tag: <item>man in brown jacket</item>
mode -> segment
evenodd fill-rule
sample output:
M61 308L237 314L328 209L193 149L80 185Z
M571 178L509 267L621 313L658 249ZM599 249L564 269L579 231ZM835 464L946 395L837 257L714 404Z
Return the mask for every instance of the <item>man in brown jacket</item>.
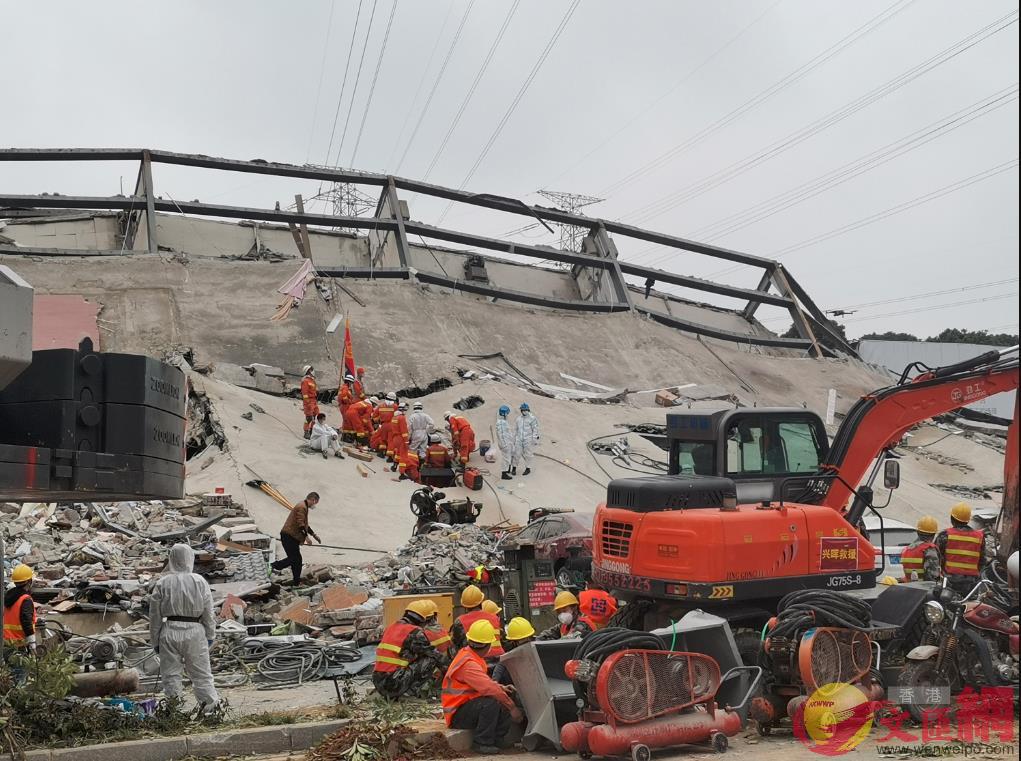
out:
M310 526L308 520L308 512L315 508L320 499L318 493L310 492L305 499L294 506L281 530L280 539L287 557L272 563L272 569L280 571L289 566L293 575L293 584L297 585L301 576L303 562L301 554L301 547L303 543L312 544L312 537L321 544L321 540Z

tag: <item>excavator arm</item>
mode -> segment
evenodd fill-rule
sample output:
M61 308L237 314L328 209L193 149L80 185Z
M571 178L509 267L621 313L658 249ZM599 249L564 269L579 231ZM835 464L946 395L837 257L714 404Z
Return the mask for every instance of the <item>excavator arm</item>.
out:
M835 436L829 454L829 462L821 468L822 473L837 476L828 480L828 490L820 503L843 513L846 509L853 489L862 481L873 462L884 451L897 445L910 428L923 421L1002 392L1015 391L1019 388L1018 346L1007 349L991 351L970 360L946 367L926 370L909 382L903 377L898 384L875 391L863 397L852 407ZM1016 409L1011 433L1016 441L1017 413ZM1017 455L1015 444L1014 457L1014 480L1016 485Z

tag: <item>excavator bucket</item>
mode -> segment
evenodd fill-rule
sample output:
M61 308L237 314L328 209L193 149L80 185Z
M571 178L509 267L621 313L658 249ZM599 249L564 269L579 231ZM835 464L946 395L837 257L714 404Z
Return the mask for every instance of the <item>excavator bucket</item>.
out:
M600 668L596 684L596 696L609 724L631 724L677 712L698 703L713 700L720 685L721 673L716 661L703 654L635 649L621 651L609 656Z
M872 643L868 636L861 632L840 628L822 627L806 631L799 648L799 668L803 682L810 692L828 684L857 682L869 672L872 662Z

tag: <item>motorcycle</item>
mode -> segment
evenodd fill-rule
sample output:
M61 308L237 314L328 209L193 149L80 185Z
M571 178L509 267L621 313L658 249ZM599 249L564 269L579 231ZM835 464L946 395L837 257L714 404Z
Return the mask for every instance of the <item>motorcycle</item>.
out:
M418 519L413 532L413 536L429 532L431 525L437 523L451 525L475 523L483 507L482 503L473 501L469 498L444 501L446 496L443 492L436 491L434 487L426 485L413 492L410 499L410 508L412 513Z
M978 690L984 687L1012 687L1016 704L1018 697L1019 658L1019 618L1008 614L1017 604L1006 587L983 576L968 594L962 597L948 587L945 577L941 587L934 592L934 599L924 603L924 614L928 626L921 643L908 653L900 681L901 689L907 688L912 701L904 704L915 719L921 721L926 711L946 706L951 696L959 694L966 685ZM993 578L1003 578L992 569Z

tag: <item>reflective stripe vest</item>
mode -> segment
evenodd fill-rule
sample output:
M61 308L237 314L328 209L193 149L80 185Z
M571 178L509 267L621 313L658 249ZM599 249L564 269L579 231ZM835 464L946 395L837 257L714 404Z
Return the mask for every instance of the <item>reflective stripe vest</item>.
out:
M449 467L450 463L450 456L446 447L441 444L432 444L426 449L425 460L426 467L440 468Z
M304 413L308 415L312 414L314 410L318 410L317 399L317 384L314 378L310 376L305 376L302 380L300 386L301 395Z
M955 527L951 527L946 530L947 539L943 569L944 573L948 575L978 576L984 536L983 532L979 530L959 529Z
M427 626L424 630L431 643L439 652L444 654L448 652L451 646L452 639L448 631L440 626L433 628Z
M474 610L474 611L461 615L458 619L462 626L466 635L472 624L480 620L486 620L492 625L497 634L497 638L486 657L493 658L503 655L505 651L500 640L499 635L501 631L501 625L499 619L496 615L480 610Z
M376 661L374 672L389 673L408 666L410 662L400 656L407 637L419 627L398 619L385 630L381 641L376 650Z
M26 593L17 599L11 607L5 608L3 618L3 636L5 647L23 647L28 643L20 619L21 609L26 600L31 600L31 596ZM37 614L33 603L33 624L35 624Z
M617 611L617 600L605 590L583 590L579 595L579 610L591 619L597 625L594 629L603 628L609 620Z
M904 572L904 576L903 581L907 582L912 581L911 573L916 573L919 580L924 579L924 557L926 552L931 549L937 549L936 545L931 542L919 542L904 548L901 552L901 562Z
M355 402L356 400L352 391L348 384L343 384L338 393L338 404L342 413L346 410L346 408Z
M459 680L457 676L457 672L463 664L470 660L476 660L484 671L486 667L484 660L469 647L464 647L456 654L442 681L441 700L446 726L451 726L456 711L462 706L479 695L480 694L466 683Z

